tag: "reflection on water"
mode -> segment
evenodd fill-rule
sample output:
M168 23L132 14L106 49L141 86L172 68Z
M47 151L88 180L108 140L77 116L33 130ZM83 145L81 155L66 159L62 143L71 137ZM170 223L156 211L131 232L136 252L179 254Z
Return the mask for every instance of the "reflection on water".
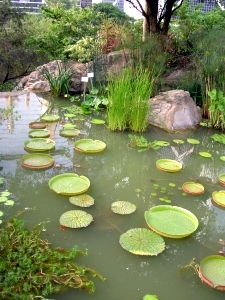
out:
M9 119L1 121L0 130L0 152L2 156L0 176L5 178L4 189L8 189L12 194L15 203L14 207L6 207L2 204L5 215L3 221L26 207L37 208L27 212L23 215L27 227L31 227L42 221L49 219L46 232L43 232L43 237L48 239L54 247L70 248L75 244L81 249L88 248L90 255L79 259L79 262L97 270L107 279L105 284L95 279L97 289L94 295L90 295L83 291L70 290L62 295L53 295L49 298L68 300L76 299L85 300L89 299L106 300L142 299L145 294L157 294L160 299L178 299L187 300L192 299L217 300L224 299L224 294L209 287L202 283L192 270L182 276L178 275L180 267L189 263L194 256L197 263L207 255L215 254L220 250L219 239L225 239L225 210L211 202L211 195L213 191L225 189L218 183L218 175L225 172L225 163L218 158L225 154L224 146L213 141L210 137L214 132L203 128L170 134L162 130L152 127L143 136L149 141L160 140L169 141L171 145L156 151L150 150L139 153L137 150L126 147L129 141L128 132L120 133L109 131L105 125L95 125L90 123L91 116L85 116L84 120L76 120L77 128L82 131L79 137L69 139L59 136L60 122L48 125L51 130L51 137L56 143L56 148L49 153L55 158L55 164L60 164L61 168L51 168L47 170L33 171L22 168L20 164L21 156L27 153L24 149L24 141L28 139L29 123L38 119L40 115L51 108L51 112L57 113L62 117L60 106L69 106L68 101L60 99L50 102L43 96L32 94L11 97L11 101L15 107ZM131 254L123 249L119 244L119 235L132 228L148 228L144 219L144 212L152 206L164 204L159 200L162 190L154 190L154 182L165 188L172 205L184 207L196 215L200 223L197 231L192 235L183 239L173 239L165 238L166 250L155 257L142 257ZM59 217L68 210L77 209L68 200L67 196L59 196L49 190L48 183L49 179L55 175L72 172L89 177L91 184L88 192L95 200L95 205L83 209L93 215L94 221L89 227L80 229L69 229L61 230L59 224ZM106 150L100 153L92 154L85 154L75 151L73 145L75 140L80 138L88 138L101 140L105 142L107 146ZM129 201L137 205L137 211L131 215L123 216L114 214L110 209L111 203L118 200ZM156 169L155 162L161 158L175 159L182 163L183 169L178 173L167 173ZM197 181L204 185L205 193L199 196L183 195L179 189L185 181ZM179 146L173 143L173 139L194 138L200 141L199 145L184 144ZM198 155L199 151L207 151L212 154L212 158L204 158ZM0 98L0 108L8 106L6 98ZM13 115L17 109L21 118L16 120ZM175 183L176 187L170 187L168 183ZM157 192L157 196L151 196L152 192ZM11 130L7 129L11 121ZM136 189L142 191L137 194Z

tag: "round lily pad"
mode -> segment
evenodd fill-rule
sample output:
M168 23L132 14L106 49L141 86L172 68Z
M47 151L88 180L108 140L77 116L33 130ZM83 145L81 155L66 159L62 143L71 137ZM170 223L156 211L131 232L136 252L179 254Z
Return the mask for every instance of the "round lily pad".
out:
M34 138L36 139L27 140L24 142L24 146L26 150L33 151L48 151L54 149L55 145L55 143L54 141L50 139L40 138Z
M45 123L36 121L37 122L31 122L29 123L29 127L32 129L42 129L46 128L47 125Z
M90 122L93 124L105 124L105 121L101 119L92 119Z
M225 156L220 156L220 160L225 161Z
M15 205L14 204L14 201L12 200L8 200L4 202L4 205L11 206Z
M49 122L55 122L59 120L61 118L57 115L51 114L47 114L45 115L40 118L42 120L40 121Z
M106 145L104 142L98 140L88 139L83 139L75 141L74 146L75 146L75 150L82 152L89 153L101 152L102 151L105 149Z
M73 118L77 116L76 115L71 113L65 113L64 116L69 118Z
M86 194L80 194L82 195L78 195L69 197L69 202L77 206L84 207L88 207L94 204L94 199L90 196Z
M212 256L208 256L201 260L199 267L199 271L198 274L202 281L209 285L211 287L218 290L225 290L225 257L223 257L219 255L210 255Z
M156 140L155 145L160 146L168 146L171 144L169 142L163 141L157 141Z
M210 158L213 156L208 152L199 152L199 155L203 157Z
M196 139L193 139L189 138L188 137L187 142L191 144L196 144L196 145L201 143Z
M111 204L111 209L114 213L121 214L129 214L133 213L136 209L136 205L133 204L127 201L117 201Z
M145 212L144 216L147 223L150 228L159 234L171 238L182 238L190 235L197 229L199 224L198 220L194 214L187 210L183 208L175 206L167 205L160 205L158 206L153 206L150 210Z
M34 130L30 130L28 134L29 134L29 137L34 138L46 138L50 136L50 131L45 129L32 129Z
M225 190L220 190L222 191L215 191L212 193L212 197L213 201L217 203L219 205L225 207Z
M70 210L72 211L68 211L62 214L59 220L60 224L61 225L65 227L74 228L78 228L87 227L93 220L93 219L92 215L80 210Z
M202 184L194 182L185 182L182 186L182 190L186 193L190 194L195 195L203 194L204 192L204 186Z
M72 137L76 136L80 134L80 131L77 129L73 128L69 129L71 128L66 129L68 128L63 128L65 129L61 129L59 133L61 137L62 136L67 137Z
M120 236L119 242L122 247L126 250L136 255L144 255L151 256L156 255L162 252L165 248L165 244L164 240L160 235L156 233L151 230L143 228L133 228L124 233Z
M174 139L173 142L177 144L184 144L184 141L179 139Z
M0 212L0 216L3 216L3 212L1 210Z
M225 174L220 174L218 178L219 182L223 185L225 185Z
M168 159L161 159L156 161L156 167L161 170L168 172L177 172L181 170L182 168L182 164L174 160Z
M58 194L71 196L76 195L83 193L87 191L90 185L90 182L88 178L84 176L78 176L77 174L73 173L67 173L55 176L49 180L48 184L51 190L52 190Z
M21 165L26 168L33 169L42 169L47 168L53 166L54 162L54 158L51 155L47 154L39 153L35 153L33 154L29 154L22 156L21 161Z

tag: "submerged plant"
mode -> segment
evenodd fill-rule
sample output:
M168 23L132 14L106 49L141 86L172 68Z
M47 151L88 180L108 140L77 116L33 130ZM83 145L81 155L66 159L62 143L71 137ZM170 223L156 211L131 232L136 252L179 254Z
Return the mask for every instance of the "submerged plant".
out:
M89 279L87 273L104 280L97 272L89 268L78 265L74 260L77 254L86 254L86 252L80 252L75 245L71 250L67 250L60 248L52 249L48 241L40 238L41 229L35 228L31 230L24 229L24 220L15 217L7 222L6 226L0 229L0 253L1 257L0 268L0 295L1 299L17 299L19 300L39 298L44 298L49 294L61 292L69 288L84 289L90 292L94 292L95 288L93 281ZM43 228L46 223L42 223Z

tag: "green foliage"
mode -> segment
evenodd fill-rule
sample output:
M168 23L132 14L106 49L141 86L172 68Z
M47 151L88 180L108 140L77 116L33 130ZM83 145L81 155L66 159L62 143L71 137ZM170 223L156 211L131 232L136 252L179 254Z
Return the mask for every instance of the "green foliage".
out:
M208 110L209 114L209 122L210 122L212 127L223 129L225 128L225 98L222 91L218 91L215 89L212 90L208 92L209 98L210 99L209 102Z
M90 110L94 110L105 109L108 104L108 99L103 95L99 95L99 91L98 89L93 87L90 91L90 93L85 95L85 100L81 102L81 107L84 112L86 112Z
M154 82L156 77L154 67L150 70L145 69L141 64L134 67L130 67L125 69L119 74L112 76L111 80L108 85L109 103L107 109L108 125L109 129L114 131L116 130L123 131L129 129L135 132L141 132L145 131L148 125L147 118L149 110L149 100L154 86Z
M50 86L50 90L53 95L57 97L62 96L69 94L69 89L71 85L71 78L73 74L72 70L67 68L67 67L62 64L58 62L57 63L58 69L56 75L52 75L49 70L45 67L43 68L42 73L42 74L44 77L48 82Z
M94 292L94 283L88 278L87 273L90 272L93 276L97 276L104 280L100 275L93 270L79 265L74 262L75 257L80 253L75 245L71 250L65 250L61 248L51 249L48 241L44 240L39 237L41 230L36 228L28 231L24 227L24 221L16 217L6 223L6 226L0 229L0 253L1 257L0 270L0 295L2 299L33 299L37 296L41 298L53 293L58 293L70 288L84 289L90 292ZM45 223L41 224L44 228Z
M135 135L129 134L128 137L130 138L129 147L134 148L139 148L142 150L140 151L151 149L157 150L161 147L158 145L157 146L157 141L149 142L142 136Z

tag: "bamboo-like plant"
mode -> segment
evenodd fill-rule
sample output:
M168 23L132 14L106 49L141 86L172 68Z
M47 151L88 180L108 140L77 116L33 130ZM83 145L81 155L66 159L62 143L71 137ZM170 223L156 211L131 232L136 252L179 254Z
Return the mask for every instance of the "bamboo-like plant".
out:
M55 75L51 74L49 70L45 67L43 69L42 74L49 84L51 93L55 96L57 97L62 96L69 94L69 89L71 85L71 78L73 75L71 68L66 68L68 67L64 66L57 61L57 65L58 69L56 74Z
M144 132L148 126L147 119L147 115L149 111L149 101L154 85L156 77L154 68L150 71L146 69L140 64L134 67L128 67L123 70L123 72L116 76L112 77L110 82L108 86L108 91L109 95L108 98L109 102L107 110L108 124L109 129L113 131L117 130L122 131L130 129L135 132Z

